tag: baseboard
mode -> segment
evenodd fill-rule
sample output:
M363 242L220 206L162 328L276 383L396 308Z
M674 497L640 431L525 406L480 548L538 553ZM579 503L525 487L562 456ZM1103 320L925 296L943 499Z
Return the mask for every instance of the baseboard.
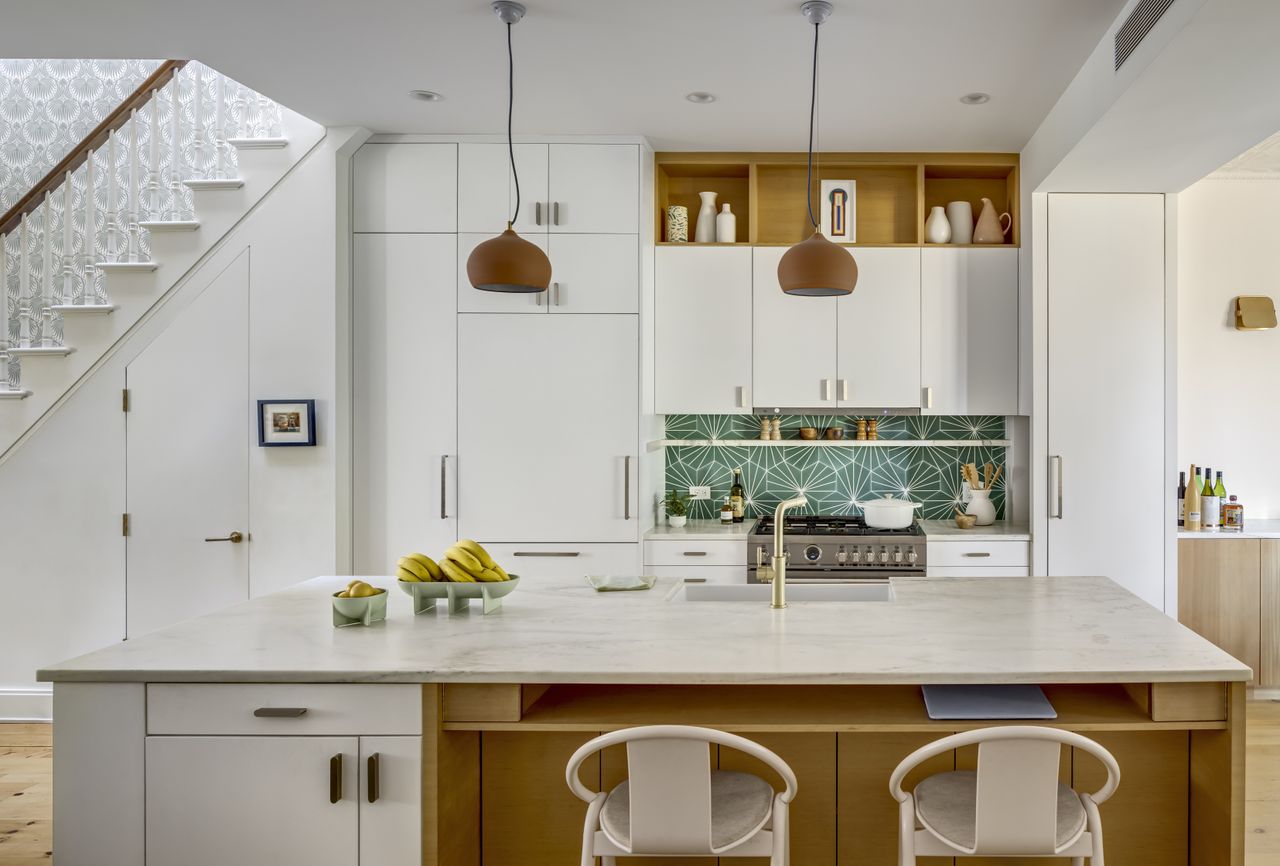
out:
M34 686L29 688L0 688L0 722L47 722L52 720L52 689L48 686Z
M1280 688L1271 687L1265 688L1256 687L1248 690L1248 699L1258 701L1268 701L1275 702L1280 701Z

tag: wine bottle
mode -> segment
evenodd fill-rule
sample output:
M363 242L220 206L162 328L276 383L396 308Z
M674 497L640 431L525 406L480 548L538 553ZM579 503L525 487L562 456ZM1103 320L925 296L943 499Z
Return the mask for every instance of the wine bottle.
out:
M1221 504L1215 492L1213 482L1213 471L1210 467L1205 469L1204 484L1201 494L1201 521L1202 529L1216 532L1218 528Z
M1227 502L1227 493L1223 481L1223 472L1219 470L1216 474L1216 482L1214 488L1214 494L1219 498L1220 502Z
M1201 527L1201 491L1198 485L1199 475L1194 464L1192 464L1189 472L1192 482L1186 491L1184 509L1185 518L1184 523L1184 529L1188 531L1199 531Z
M1186 478L1186 471L1179 472L1179 479L1177 489L1177 525L1182 528L1185 524L1185 514Z
M742 483L742 469L737 467L734 471L734 479L730 491L730 502L732 507L733 517L732 522L736 523L740 523L744 522L745 512L745 493Z

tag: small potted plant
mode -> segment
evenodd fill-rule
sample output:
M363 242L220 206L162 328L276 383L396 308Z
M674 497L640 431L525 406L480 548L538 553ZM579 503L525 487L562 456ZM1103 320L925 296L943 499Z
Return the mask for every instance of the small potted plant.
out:
M669 525L676 528L685 526L687 519L687 513L689 497L680 495L676 490L670 490L665 499L664 503Z

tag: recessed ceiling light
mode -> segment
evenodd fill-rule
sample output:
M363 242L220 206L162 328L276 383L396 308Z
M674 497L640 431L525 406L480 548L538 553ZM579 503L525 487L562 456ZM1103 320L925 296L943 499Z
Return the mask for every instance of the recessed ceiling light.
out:
M977 105L984 104L990 101L990 94L983 92L973 92L964 95L959 98L960 102L967 105Z
M435 102L442 101L444 98L442 94L433 91L416 89L409 92L409 96L414 99L427 102Z
M699 104L706 104L715 102L717 99L716 95L706 92L696 91L687 94L685 98L691 102Z

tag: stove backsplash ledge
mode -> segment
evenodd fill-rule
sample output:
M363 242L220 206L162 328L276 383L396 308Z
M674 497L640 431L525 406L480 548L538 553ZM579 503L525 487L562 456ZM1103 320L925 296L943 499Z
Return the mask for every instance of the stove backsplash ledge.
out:
M696 519L716 518L731 484L734 468L742 467L747 499L747 515L752 518L771 512L780 501L802 492L810 501L804 513L839 515L861 513L854 502L890 494L922 503L920 519L948 519L962 506L960 465L966 463L1002 465L1006 459L1006 447L966 445L966 440L1006 439L1004 416L875 416L880 440L955 440L954 447L816 447L798 440L799 427L846 427L846 437L852 438L858 416L782 415L782 447L670 446L666 448L666 489L687 493L691 486L711 486L713 498L690 503L689 516ZM668 415L665 427L667 440L755 440L759 431L759 417L747 415ZM991 494L999 519L1005 516L1005 480L1003 475Z

